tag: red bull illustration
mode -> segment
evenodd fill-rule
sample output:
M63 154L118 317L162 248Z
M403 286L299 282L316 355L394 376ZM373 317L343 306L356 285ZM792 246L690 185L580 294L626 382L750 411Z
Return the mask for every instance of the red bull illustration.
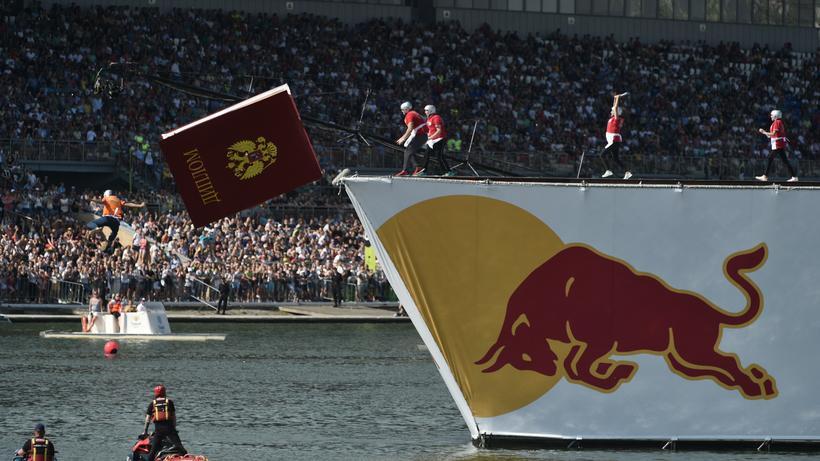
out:
M819 248L815 231L820 214L812 213L820 189L750 189L736 185L602 184L526 181L485 181L350 177L344 182L390 280L476 441L590 440L605 441L683 440L722 443L727 440L759 441L800 439L820 443L820 411L816 410L817 354L820 323Z
M778 393L775 380L762 366L754 364L744 367L737 355L719 350L723 328L741 328L755 321L763 310L763 298L759 289L746 275L762 266L767 258L767 246L761 243L754 248L731 255L724 261L724 274L745 296L747 302L743 310L736 314L725 311L698 294L672 288L655 275L639 272L623 261L603 254L584 244L569 244L533 271L510 296L504 321L497 340L475 364L485 366L484 373L492 373L508 365L519 370L534 371L546 376L562 375L569 381L603 392L612 392L631 380L638 370L636 362L612 359L613 355L655 354L663 357L671 371L686 379L710 379L726 389L737 390L745 399L773 399ZM550 347L550 340L570 345L569 352L561 359Z

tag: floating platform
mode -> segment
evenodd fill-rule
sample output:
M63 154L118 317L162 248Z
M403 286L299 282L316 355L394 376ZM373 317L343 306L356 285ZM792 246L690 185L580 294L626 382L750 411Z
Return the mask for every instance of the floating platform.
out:
M93 333L71 332L48 330L40 332L40 336L44 338L55 339L89 339L112 340L131 340L154 341L223 341L227 338L225 334L212 334L208 333L198 334L194 333L148 334L106 333Z
M111 314L95 312L81 317L82 332L64 332L49 330L41 332L40 336L44 338L75 339L99 339L167 341L225 341L226 334L203 333L177 334L171 332L167 314L163 304L158 302L141 303L136 312L124 312L118 318Z

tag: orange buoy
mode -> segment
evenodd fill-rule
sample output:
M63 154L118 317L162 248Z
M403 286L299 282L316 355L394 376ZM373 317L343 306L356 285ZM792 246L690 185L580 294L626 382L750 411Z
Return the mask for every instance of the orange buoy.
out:
M104 348L104 355L107 357L115 356L118 352L119 348L118 342L111 340L107 342L106 341Z

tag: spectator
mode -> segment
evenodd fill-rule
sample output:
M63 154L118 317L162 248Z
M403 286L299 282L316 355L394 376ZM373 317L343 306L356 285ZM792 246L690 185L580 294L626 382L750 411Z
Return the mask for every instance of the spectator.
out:
M86 332L91 331L92 328L97 318L102 312L102 301L99 297L99 293L95 290L93 290L89 302L89 308L86 321L83 330Z
M114 317L115 332L121 331L119 321L121 314L123 311L123 304L121 295L118 292L112 300L108 302L107 309L108 313Z
M220 292L219 298L217 306L217 314L226 314L228 307L229 298L231 289L231 285L227 283L223 283L221 287Z

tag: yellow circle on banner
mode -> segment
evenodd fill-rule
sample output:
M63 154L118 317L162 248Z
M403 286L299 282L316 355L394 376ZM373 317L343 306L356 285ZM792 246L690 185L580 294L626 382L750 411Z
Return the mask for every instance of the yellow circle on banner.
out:
M543 222L526 210L503 201L477 196L447 196L418 203L399 212L377 230L379 237L446 360L473 414L479 417L497 416L520 408L536 400L560 380L560 374L550 377L531 371L523 371L506 366L492 373L482 372L489 364L476 364L496 341L504 321L509 297L531 272L563 248L560 238ZM557 344L553 349L560 357L564 352Z

